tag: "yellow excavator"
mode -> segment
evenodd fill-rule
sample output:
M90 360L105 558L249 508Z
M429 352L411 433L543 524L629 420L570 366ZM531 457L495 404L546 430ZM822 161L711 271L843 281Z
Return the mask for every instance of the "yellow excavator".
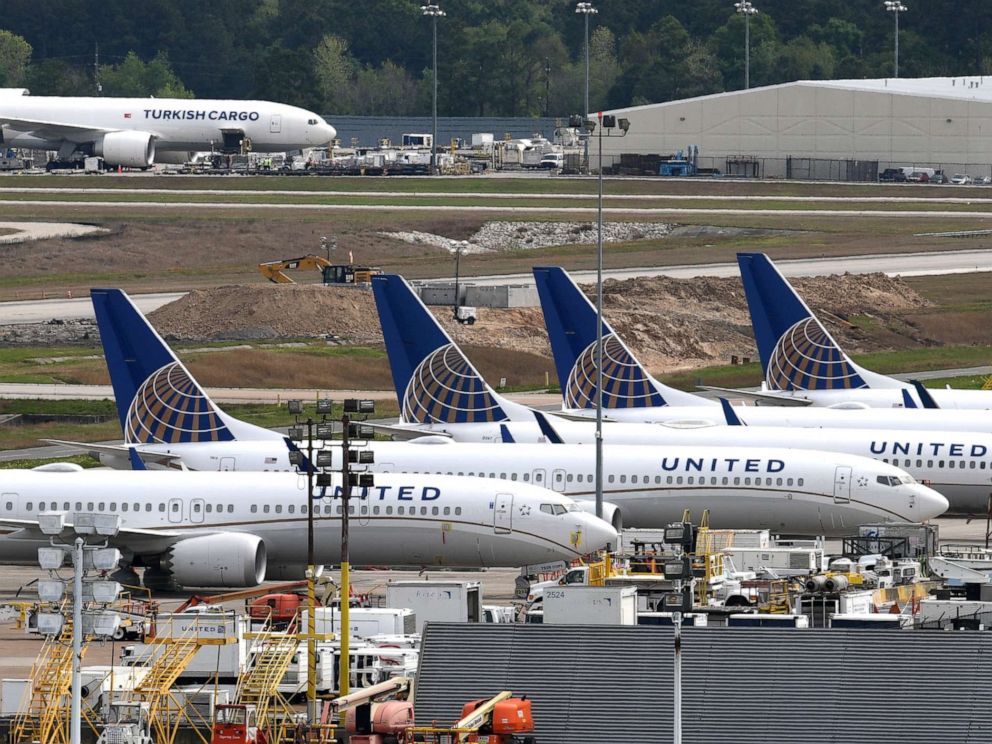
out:
M273 283L295 283L293 279L284 272L288 270L308 270L315 269L321 272L323 285L345 284L368 285L371 281L372 276L382 274L382 269L378 267L358 266L351 264L332 264L328 259L312 254L301 257L262 263L258 265L259 272Z

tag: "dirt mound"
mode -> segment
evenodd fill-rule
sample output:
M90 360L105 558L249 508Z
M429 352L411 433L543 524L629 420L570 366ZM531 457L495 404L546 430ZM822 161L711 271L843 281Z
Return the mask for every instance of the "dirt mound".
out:
M655 371L670 370L727 361L732 354L756 357L745 297L738 278L697 278L686 280L658 277L607 281L604 285L604 309L608 320L640 358ZM371 292L365 289L311 285L251 285L192 291L185 297L152 313L152 322L166 338L191 341L329 337L356 344L382 343L382 337ZM802 278L793 284L841 343L856 352L916 343L915 331L899 319L899 313L927 306L927 302L900 279L879 274ZM451 320L448 308L433 308L444 326L459 343L550 355L540 308L480 309L478 323L464 327ZM592 297L595 288L587 286L583 289ZM857 326L846 319L859 316Z

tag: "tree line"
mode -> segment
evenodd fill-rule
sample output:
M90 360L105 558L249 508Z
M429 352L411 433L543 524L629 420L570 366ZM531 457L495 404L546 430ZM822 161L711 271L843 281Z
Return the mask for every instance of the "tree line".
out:
M7 0L0 15L0 87L28 87L35 95L82 95L238 98L260 98L298 105L328 114L413 115L429 113L432 104L431 25L418 0L146 0ZM438 112L445 116L561 116L582 110L585 75L584 17L576 13L574 0L437 0L447 15L438 20ZM598 13L590 18L590 106L593 110L658 102L744 87L744 20L730 0L593 0ZM892 75L894 18L880 0L753 0L758 13L750 17L750 81L755 86L805 79L872 78ZM907 77L983 74L988 70L992 35L992 4L978 0L906 0L909 10L900 15L900 76Z

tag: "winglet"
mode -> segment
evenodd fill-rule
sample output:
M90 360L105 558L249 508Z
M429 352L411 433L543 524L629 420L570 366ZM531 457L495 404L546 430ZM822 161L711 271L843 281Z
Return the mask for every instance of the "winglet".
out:
M917 404L910 394L909 390L905 388L901 390L903 401L903 407L907 409L914 409L918 408Z
M534 415L537 420L541 432L550 443L555 444L564 444L563 440L551 424L546 415L539 411L535 410Z
M747 426L739 417L730 403L726 398L721 397L719 400L728 426Z
M911 380L910 382L914 387L925 409L939 409L940 407L932 396L928 389L924 386L922 382L918 380Z
M372 285L400 410L400 422L416 424L447 423L485 423L524 419L530 421L529 410L502 397L491 388L442 327L403 277L396 275L379 275L372 278Z

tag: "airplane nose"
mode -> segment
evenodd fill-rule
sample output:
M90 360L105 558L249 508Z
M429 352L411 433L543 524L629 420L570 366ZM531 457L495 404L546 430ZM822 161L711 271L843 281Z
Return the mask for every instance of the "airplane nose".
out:
M324 137L325 141L329 143L331 141L335 138L337 134L336 130L332 125L326 124L325 139Z
M594 514L582 513L576 513L581 534L579 544L574 547L582 554L592 553L602 549L609 548L615 549L619 541L619 536L617 531L610 523L598 518Z
M942 494L935 490L926 486L918 485L916 493L917 510L915 510L915 520L918 521L934 518L945 512L949 507L949 502Z

